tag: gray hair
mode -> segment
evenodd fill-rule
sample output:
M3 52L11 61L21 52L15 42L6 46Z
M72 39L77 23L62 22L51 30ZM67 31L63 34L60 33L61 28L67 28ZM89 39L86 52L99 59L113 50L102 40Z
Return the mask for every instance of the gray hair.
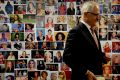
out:
M86 2L82 5L81 12L82 15L84 12L93 12L95 6L99 6L99 4L93 1L88 1Z

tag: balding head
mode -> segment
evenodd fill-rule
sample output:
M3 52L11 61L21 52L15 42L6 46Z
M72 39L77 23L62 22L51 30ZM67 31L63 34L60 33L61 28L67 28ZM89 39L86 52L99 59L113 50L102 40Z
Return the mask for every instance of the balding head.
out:
M99 4L93 1L89 1L85 2L82 6L81 10L81 14L82 14L86 12L94 12L94 9L95 7L99 8Z

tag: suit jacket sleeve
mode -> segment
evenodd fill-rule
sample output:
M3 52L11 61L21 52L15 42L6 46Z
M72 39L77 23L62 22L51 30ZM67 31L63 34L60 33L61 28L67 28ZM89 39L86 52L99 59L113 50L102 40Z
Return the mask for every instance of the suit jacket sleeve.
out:
M63 60L71 69L75 68L73 69L78 69L80 73L81 74L85 74L87 72L87 68L85 68L79 60L79 59L74 56L79 56L79 52L78 54L79 50L79 48L77 48L77 44L79 41L78 37L81 35L78 34L78 30L74 29L73 29L69 31L66 43L65 48L63 55Z

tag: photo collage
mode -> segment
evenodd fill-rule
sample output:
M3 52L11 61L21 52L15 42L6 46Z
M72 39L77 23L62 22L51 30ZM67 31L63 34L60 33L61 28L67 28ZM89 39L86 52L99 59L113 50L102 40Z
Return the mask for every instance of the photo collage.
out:
M99 3L100 9L100 19L98 23L99 27L98 30L98 34L100 41L102 50L105 54L106 56L107 64L103 64L103 75L101 75L97 76L98 80L120 80L120 22L120 0L0 0L0 80L71 80L71 70L63 61L63 54L68 33L71 29L80 23L81 15L81 7L84 2L89 1L95 1Z

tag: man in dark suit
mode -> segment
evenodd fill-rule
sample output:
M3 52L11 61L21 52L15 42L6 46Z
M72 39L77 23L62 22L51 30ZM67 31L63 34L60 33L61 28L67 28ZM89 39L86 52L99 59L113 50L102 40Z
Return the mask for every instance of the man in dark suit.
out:
M82 15L81 16L81 20L80 24L75 27L69 31L66 43L65 48L63 55L63 60L72 70L72 79L70 80L96 80L96 76L94 75L102 75L102 64L106 62L104 52L103 54L101 50L100 41L99 42L98 38L94 29L96 29L96 24L99 18L99 4L96 4L98 3L91 1L87 1L89 2L85 2L82 7L81 10Z

